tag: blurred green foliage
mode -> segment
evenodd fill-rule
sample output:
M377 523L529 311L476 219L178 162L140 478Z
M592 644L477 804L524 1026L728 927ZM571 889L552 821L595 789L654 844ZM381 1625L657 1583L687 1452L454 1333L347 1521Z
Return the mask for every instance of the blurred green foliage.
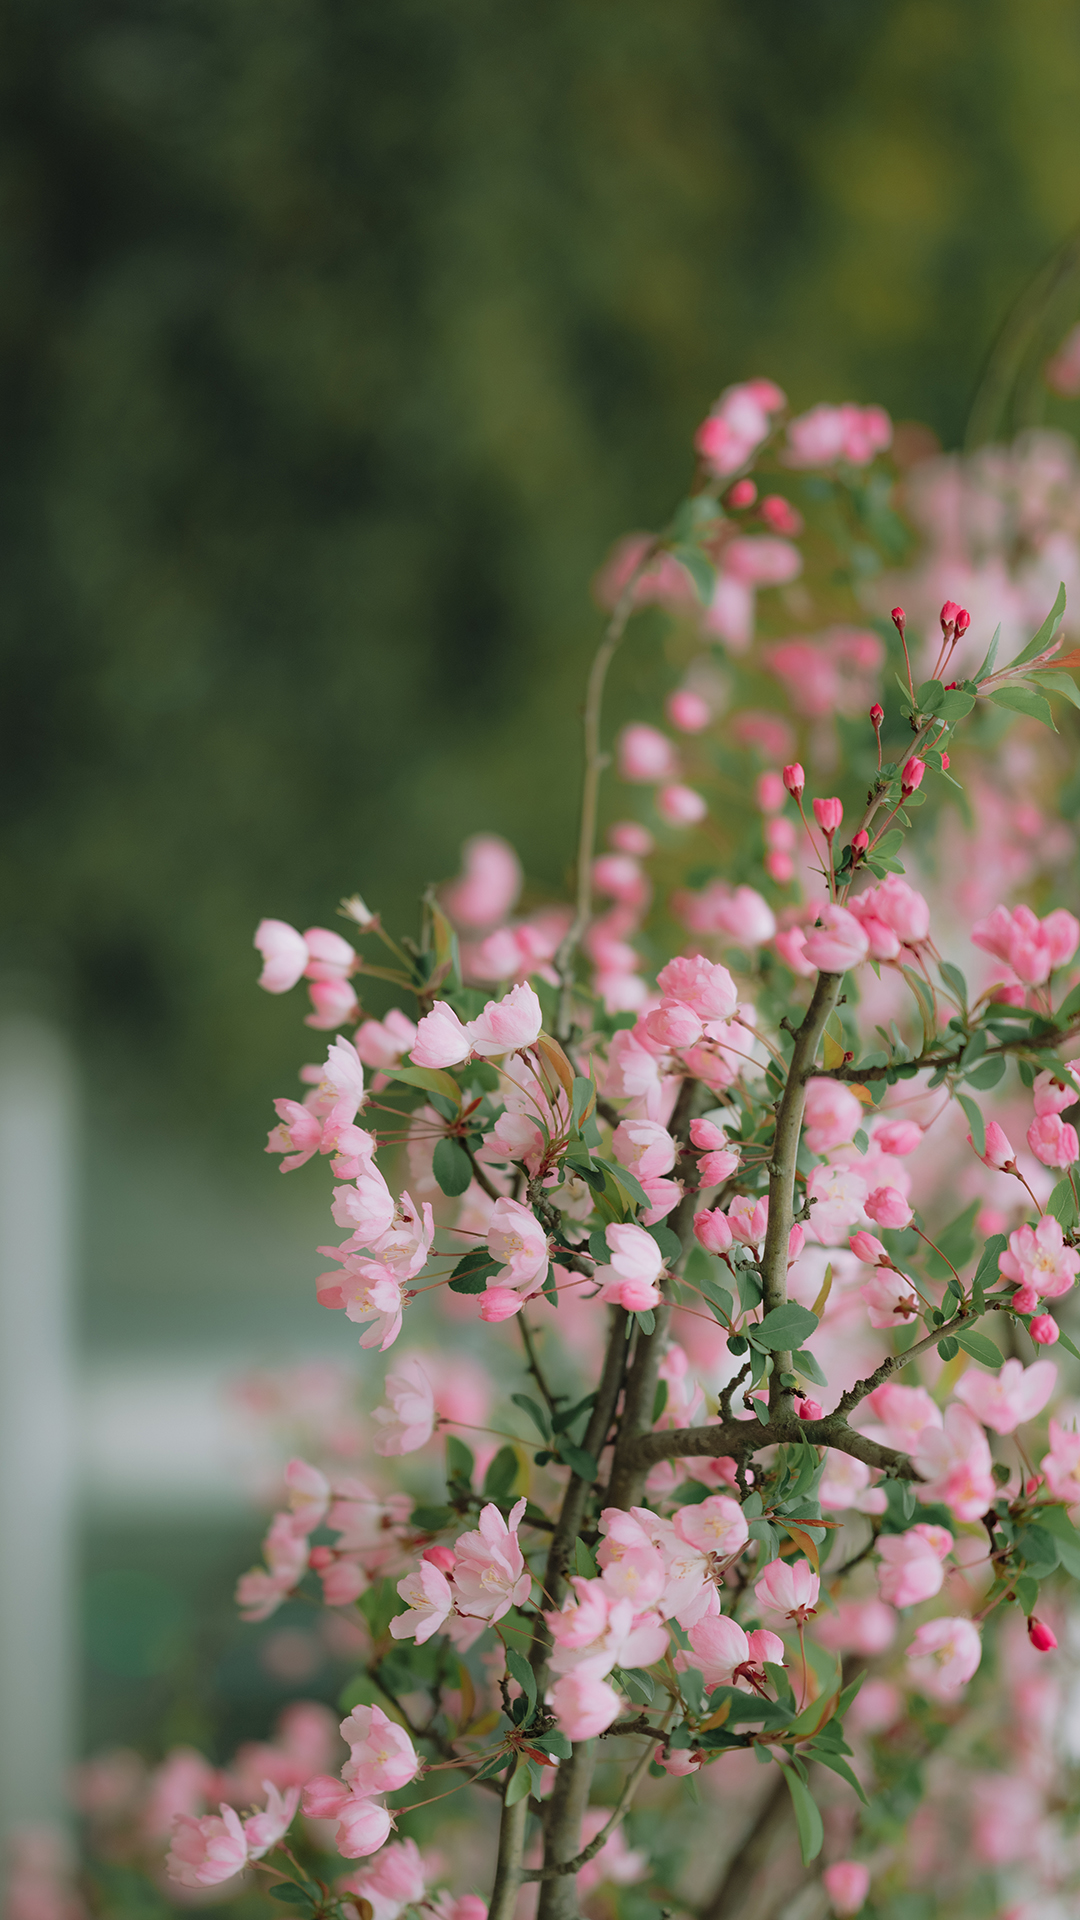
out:
M661 519L683 485L692 430L721 384L767 370L795 400L873 398L957 441L985 351L1016 296L1080 213L1080 18L1067 0L1021 9L1005 0L555 0L541 9L423 0L11 0L0 33L0 368L6 416L0 484L4 963L17 979L40 978L90 1041L126 1043L152 1093L210 1106L226 1129L289 1084L299 1053L295 1024L255 990L251 931L261 913L323 923L353 887L407 925L418 886L453 869L461 836L483 824L513 838L539 891L562 886L576 798L578 694L596 627L586 582L619 531ZM611 717L630 710L659 671L638 646L619 673Z

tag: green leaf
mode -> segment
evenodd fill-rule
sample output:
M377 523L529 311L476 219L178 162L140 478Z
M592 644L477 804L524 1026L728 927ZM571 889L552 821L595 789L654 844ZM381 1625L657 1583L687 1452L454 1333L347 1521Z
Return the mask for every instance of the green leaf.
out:
M651 1210L652 1203L636 1176L621 1166L595 1155L595 1164L606 1172L610 1177L635 1204Z
M824 1386L828 1384L827 1378L813 1354L804 1348L792 1352L792 1365L795 1371L819 1385Z
M810 1310L793 1302L787 1302L765 1314L760 1324L748 1330L754 1343L773 1351L794 1348L818 1331L818 1321Z
M471 1249L464 1255L452 1272L449 1281L450 1290L465 1294L475 1294L485 1291L487 1278L500 1270L500 1263L493 1259L485 1246Z
M957 1098L968 1120L974 1152L981 1156L985 1151L986 1139L984 1118L977 1104L964 1094L958 1094Z
M951 725L971 711L975 703L975 696L959 689L952 689L945 692L936 709L936 717L947 724Z
M1080 1577L1080 1535L1069 1519L1064 1507L1047 1504L1036 1507L1040 1531L1047 1531L1053 1536L1061 1563L1074 1578Z
M1000 642L1001 628L1000 622L993 635L985 656L980 666L973 677L976 683L980 683L992 673Z
M770 1412L767 1404L758 1397L754 1395L749 1401L755 1416L762 1426L768 1424L770 1417Z
M953 963L941 962L939 966L939 973L945 985L956 997L962 1006L966 1007L968 998L967 983L963 974Z
M419 1505L413 1508L409 1522L410 1526L429 1532L435 1532L447 1525L455 1518L454 1511L449 1506Z
M1071 702L1075 706L1080 707L1080 690L1070 673L1045 669L1035 669L1039 676L1038 684L1048 686Z
M456 1436L449 1435L446 1442L447 1478L460 1478L471 1485L475 1464L474 1456L468 1446Z
M903 844L904 836L902 830L893 828L884 833L874 846L873 850L876 857L893 856L899 851Z
M1016 1580L1014 1586L1015 1597L1023 1612L1029 1615L1033 1613L1038 1600L1039 1588L1038 1582L1029 1575L1025 1574Z
M576 1075L573 1082L572 1107L572 1119L574 1127L579 1128L584 1115L595 1101L596 1090L593 1081L580 1075Z
M455 1113L461 1109L461 1089L449 1073L443 1070L411 1066L407 1067L388 1067L381 1069L388 1078L432 1092L437 1092L453 1102Z
M467 1152L459 1140L445 1136L436 1143L433 1156L433 1170L435 1178L444 1194L453 1197L459 1196L466 1191L472 1179L472 1165Z
M501 1447L487 1468L483 1485L483 1496L490 1500L497 1500L508 1495L517 1476L518 1466L517 1456L512 1446Z
M638 1321L643 1333L650 1336L655 1330L656 1323L654 1312L651 1308L636 1310Z
M716 570L698 547L680 545L671 548L672 557L676 559L689 575L701 604L706 607L710 604L716 585Z
M999 1082L1005 1073L1005 1058L1001 1055L996 1055L980 1063L975 1069L966 1073L965 1077L968 1084L979 1091L988 1090Z
M537 1699L537 1684L535 1674L527 1658L519 1650L508 1645L505 1654L507 1670L511 1678L517 1682L528 1701L530 1714L535 1710Z
M551 1439L551 1430L545 1411L528 1395L521 1393L515 1393L510 1396L513 1403L526 1412L545 1441Z
M863 1805L870 1805L867 1796L861 1784L843 1756L818 1740L805 1744L801 1751L808 1756L812 1754L817 1761L834 1772L852 1786Z
M594 1483L598 1477L598 1468L593 1456L584 1449L568 1441L560 1441L559 1456L579 1478L589 1484Z
M823 1845L824 1833L821 1815L808 1789L789 1765L783 1767L784 1776L793 1804L803 1864L807 1867L816 1858Z
M575 1570L578 1575L587 1579L594 1579L598 1577L598 1569L594 1554L587 1544L578 1536L574 1542Z
M504 1805L509 1808L529 1795L531 1788L531 1775L528 1763L525 1759L519 1759L506 1787L504 1797Z
M1047 648L1062 617L1066 606L1066 592L1064 583L1060 583L1057 596L1050 613L1032 638L1010 664L1011 667L1022 666L1039 655Z
M959 1347L959 1341L954 1336L946 1336L937 1343L937 1352L944 1361L949 1361L956 1357Z
M551 1753L562 1759L570 1758L572 1753L572 1745L568 1737L558 1729L553 1729L548 1732L534 1737L530 1742L543 1751Z
M750 1311L762 1302L762 1288L759 1276L748 1267L739 1267L736 1276L736 1283L741 1305L744 1311Z
M982 1365L994 1370L1000 1369L1004 1360L1004 1356L994 1342L984 1335L967 1329L956 1329L955 1337L960 1347Z
M1071 1181L1066 1177L1056 1184L1047 1203L1047 1211L1057 1219L1064 1230L1070 1230L1076 1222L1076 1201Z
M1056 731L1051 709L1043 696L1027 686L1010 684L996 689L987 697L999 707L1034 718Z
M592 1230L589 1235L588 1244L589 1255L597 1264L606 1265L610 1264L611 1252L606 1239L605 1229L601 1227Z
M917 687L915 696L917 705L921 712L933 714L937 709L937 703L944 694L944 687L940 680L930 679L923 682Z
M271 1897L278 1901L311 1912L315 1909L315 1900L302 1888L291 1881L288 1885L280 1883L267 1889Z

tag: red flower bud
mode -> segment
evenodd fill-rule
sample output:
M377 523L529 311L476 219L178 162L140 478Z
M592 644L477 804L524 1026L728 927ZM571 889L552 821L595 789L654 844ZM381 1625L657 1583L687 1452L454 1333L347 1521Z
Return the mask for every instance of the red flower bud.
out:
M821 1404L809 1398L803 1398L798 1407L798 1417L803 1420L816 1420L823 1418L823 1410Z
M798 797L805 788L805 775L803 767L797 762L784 767L783 778L784 786L791 795Z
M968 629L970 625L970 615L967 609L961 608L957 614L955 622L955 630L958 637L962 636Z
M901 636L903 636L905 627L905 613L903 608L898 606L891 610L891 618Z
M865 830L861 830L853 836L852 845L853 851L858 854L864 853L869 845L869 833Z
M830 837L836 832L841 823L843 810L841 800L835 796L827 798L815 798L812 803L815 820L821 829Z
M956 602L946 601L942 606L939 617L943 633L947 633L950 630L955 630L957 619L963 611Z
M879 731L883 722L884 716L884 712L883 708L880 704L876 703L871 707L869 716L875 732Z
M1027 1621L1027 1630L1029 1639L1034 1648L1041 1653L1056 1649L1058 1643L1056 1637L1051 1628L1034 1616L1030 1616Z
M757 496L757 489L755 484L750 478L744 478L735 483L730 490L727 496L726 504L730 507L737 509L743 509L751 506L755 503Z
M902 792L905 797L919 787L923 779L925 771L925 764L919 757L913 756L905 763L902 772Z
M947 771L950 764L950 758L947 752L942 752L941 757L941 766L943 771Z

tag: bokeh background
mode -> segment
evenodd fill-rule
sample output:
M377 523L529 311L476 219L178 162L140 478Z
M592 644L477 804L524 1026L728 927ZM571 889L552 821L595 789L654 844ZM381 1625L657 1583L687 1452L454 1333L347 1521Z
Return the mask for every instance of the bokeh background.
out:
M0 24L0 575L3 1009L59 1035L76 1067L73 1379L78 1397L77 1545L81 1576L79 1747L192 1739L211 1747L262 1730L290 1692L334 1698L339 1668L272 1673L234 1624L228 1588L253 1553L260 1516L221 1474L222 1384L237 1367L353 1350L352 1336L314 1306L323 1186L281 1179L261 1153L270 1106L312 1050L290 1009L255 992L251 933L262 914L321 924L354 888L408 930L418 889L454 869L460 840L481 826L504 832L521 850L533 902L564 885L576 798L579 689L598 625L588 580L618 533L661 520L683 486L692 431L722 384L762 372L779 379L798 408L820 399L874 401L960 445L995 339L1027 287L1080 221L1080 16L1069 0L552 0L542 8L426 0L9 0ZM652 669L630 649L611 712L631 711Z

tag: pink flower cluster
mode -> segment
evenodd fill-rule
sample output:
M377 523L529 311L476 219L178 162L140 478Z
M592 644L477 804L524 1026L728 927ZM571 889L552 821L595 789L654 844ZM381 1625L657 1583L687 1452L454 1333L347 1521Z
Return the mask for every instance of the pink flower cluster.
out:
M407 1494L392 1494L384 1500L353 1476L330 1480L319 1469L295 1458L285 1470L290 1506L274 1516L263 1544L265 1565L242 1575L235 1594L243 1618L254 1623L269 1618L295 1589L310 1566L320 1575L325 1605L336 1607L350 1604L399 1556L413 1502ZM309 1535L323 1524L340 1536L335 1546L310 1546Z
M350 1757L342 1767L340 1779L322 1774L308 1781L303 1791L303 1810L309 1817L337 1821L335 1844L345 1858L359 1858L376 1852L388 1838L394 1821L381 1796L399 1789L416 1777L422 1767L408 1734L376 1705L360 1705L341 1724L340 1733L350 1748Z
M481 1510L478 1528L459 1535L453 1550L440 1546L427 1549L416 1567L398 1583L397 1591L409 1610L392 1618L389 1631L395 1639L415 1639L419 1645L441 1630L450 1633L459 1649L468 1647L488 1623L501 1619L512 1607L523 1605L530 1595L531 1577L518 1541L518 1529L527 1504L523 1498L514 1504L506 1521L493 1503Z

